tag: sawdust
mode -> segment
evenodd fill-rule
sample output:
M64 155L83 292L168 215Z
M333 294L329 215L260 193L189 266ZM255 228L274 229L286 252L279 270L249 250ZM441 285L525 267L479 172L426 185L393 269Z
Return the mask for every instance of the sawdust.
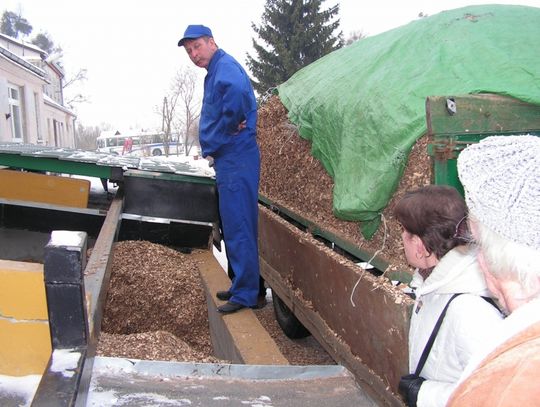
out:
M332 206L333 181L320 162L311 155L311 143L300 137L294 125L288 121L286 110L277 96L272 96L259 110L259 116L257 137L261 152L261 171L260 194L269 199L274 203L288 209L357 247L371 253L381 250L380 258L387 262L390 270L412 271L403 254L400 228L392 213L395 204L407 190L429 184L431 179L431 166L427 151L427 136L420 138L412 150L404 174L396 191L383 213L386 223L386 237L385 230L382 226L370 241L364 239L360 232L358 223L341 220L334 216Z
M105 335L99 344L98 355L111 356L130 353L130 357L151 358L152 353L168 360L197 360L210 358L212 353L205 295L196 263L187 255L170 248L145 241L123 241L115 244L110 283L101 330L110 336ZM171 342L181 347L185 355L180 357L176 351L165 357L165 348L171 349ZM138 341L142 344L138 347L131 347L131 344ZM170 334L158 333L165 331Z
M167 247L145 241L123 241L115 244L111 276L97 352L98 356L121 357L149 360L213 363L226 363L230 362L215 358L212 353L206 300L203 286L196 263L187 255ZM329 364L335 363L314 338L291 340L283 332L275 319L271 302L265 307L254 312L289 362L296 365Z
M131 334L127 335L102 332L100 336L100 353L106 353L110 357L118 357L148 360L191 362L215 363L224 362L206 353L198 351L184 341L169 332L163 331L156 331Z

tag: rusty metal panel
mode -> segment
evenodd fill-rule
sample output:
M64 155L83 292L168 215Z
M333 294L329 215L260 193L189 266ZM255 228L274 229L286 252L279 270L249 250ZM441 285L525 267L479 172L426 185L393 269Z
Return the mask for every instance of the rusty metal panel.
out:
M298 318L310 329L322 330L322 332L310 332L327 343L322 345L340 362L352 367L353 372L362 374L367 370L354 366L361 362L378 376L384 385L396 393L400 376L406 374L408 365L408 331L412 300L390 284L362 271L357 265L318 242L308 234L299 230L264 207L260 207L259 218L259 246L263 277L284 296L283 300L292 308ZM356 284L356 288L351 300L351 292ZM358 379L366 381L366 376Z

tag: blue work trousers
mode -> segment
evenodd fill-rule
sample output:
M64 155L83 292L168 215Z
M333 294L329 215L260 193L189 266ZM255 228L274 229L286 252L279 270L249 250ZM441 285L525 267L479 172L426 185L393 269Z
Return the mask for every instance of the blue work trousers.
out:
M216 181L218 192L219 206L224 242L228 260L234 272L234 276L230 290L232 294L230 301L250 307L256 305L259 291L259 286L258 231L258 191L260 172L260 154L255 142L253 147L238 154L231 152L215 159Z

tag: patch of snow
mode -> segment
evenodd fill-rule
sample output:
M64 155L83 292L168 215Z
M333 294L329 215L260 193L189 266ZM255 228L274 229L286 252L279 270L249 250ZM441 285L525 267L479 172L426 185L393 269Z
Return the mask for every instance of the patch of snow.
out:
M118 407L123 406L139 405L158 406L172 406L181 407L190 405L193 403L188 399L171 399L165 396L153 393L136 393L119 395L113 391L100 391L100 388L95 388L89 392L87 403L87 407L110 407L114 406Z
M213 252L213 254L216 259L225 272L226 272L228 268L228 264L224 243L225 242L221 241L221 251L220 251L214 246L212 246Z
M57 372L61 373L65 377L71 377L75 374L74 370L77 368L79 359L81 358L81 352L75 352L71 349L57 349L53 351L52 357L51 372Z
M128 359L124 358L112 358L113 363L107 363L105 359L100 359L101 363L94 365L93 369L94 373L109 373L114 375L118 375L126 373L130 373L137 372L133 362ZM97 375L93 374L92 379Z
M16 396L26 401L24 404L19 407L28 407L31 403L41 379L41 375L30 375L18 377L0 375L0 393Z
M252 407L272 407L271 400L268 396L259 396L257 399L244 401L240 402L243 404L248 404Z
M100 388L91 388L88 394L86 406L89 407L102 407L119 405L117 403L119 399L114 391L110 390L106 391Z
M59 230L57 231L52 231L50 240L49 244L53 246L65 246L72 247L81 248L86 237L86 233L82 232L68 231Z

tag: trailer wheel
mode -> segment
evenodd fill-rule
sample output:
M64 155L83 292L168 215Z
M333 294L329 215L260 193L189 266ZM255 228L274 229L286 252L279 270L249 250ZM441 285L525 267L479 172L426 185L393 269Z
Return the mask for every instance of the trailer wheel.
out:
M312 334L304 327L304 326L296 317L286 304L272 291L272 298L276 320L287 337L293 339L297 339L304 338Z

